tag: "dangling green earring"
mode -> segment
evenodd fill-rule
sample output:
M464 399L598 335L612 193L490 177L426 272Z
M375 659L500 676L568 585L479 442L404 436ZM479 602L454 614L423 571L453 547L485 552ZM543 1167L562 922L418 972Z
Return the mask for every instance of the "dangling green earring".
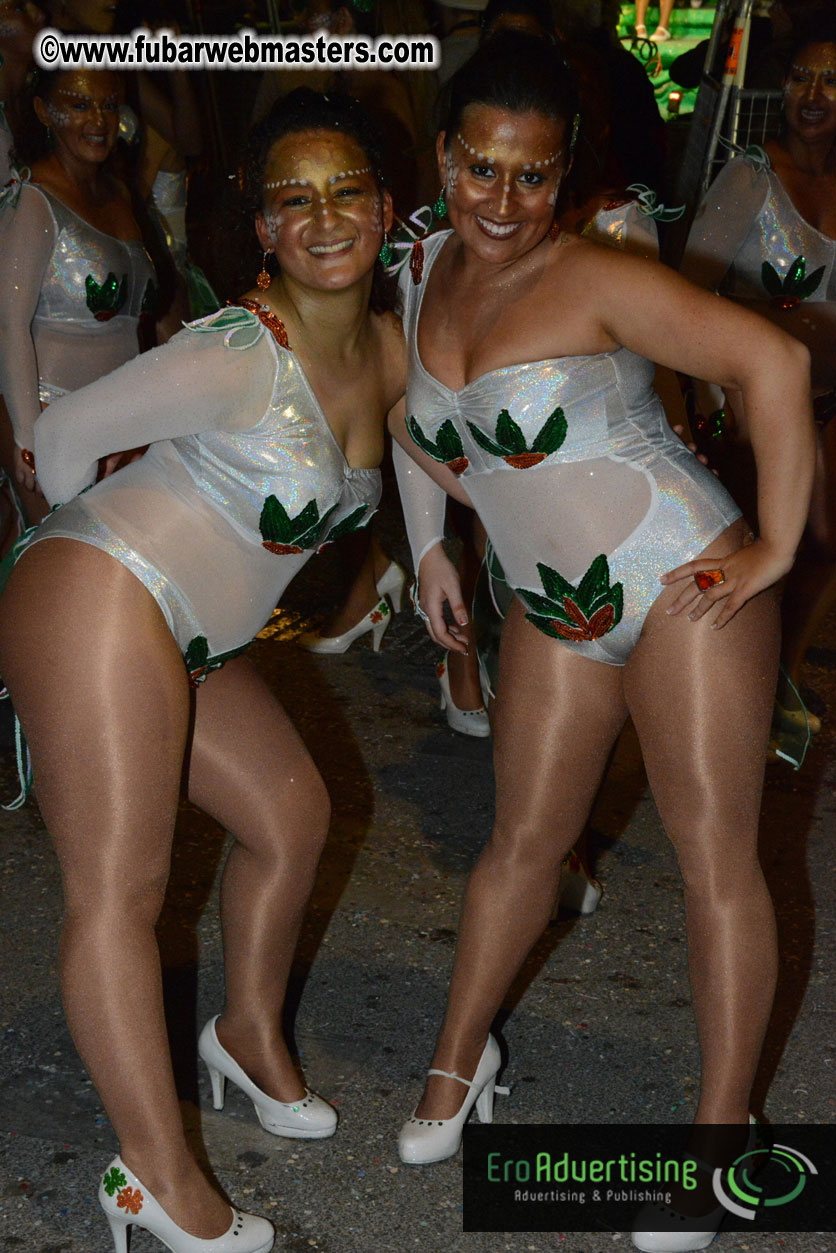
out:
M444 195L444 188L442 188L432 208L433 214L438 218L444 218L447 214L447 206Z
M394 255L394 250L389 240L388 232L385 232L383 242L379 251L378 258L384 267L389 267Z

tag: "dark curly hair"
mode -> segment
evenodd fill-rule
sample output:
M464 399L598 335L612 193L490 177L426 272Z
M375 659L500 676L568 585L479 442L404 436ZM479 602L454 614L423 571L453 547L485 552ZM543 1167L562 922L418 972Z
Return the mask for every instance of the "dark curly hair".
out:
M263 210L265 169L272 147L286 135L309 131L337 131L352 138L364 152L379 188L383 190L388 185L383 170L383 143L374 122L360 104L350 96L336 93L322 94L301 86L278 100L267 115L252 130L248 139L240 172L241 206L249 236L253 236L252 222L256 214ZM375 266L371 299L371 309L377 313L393 309L396 303L396 283L386 275L378 261Z

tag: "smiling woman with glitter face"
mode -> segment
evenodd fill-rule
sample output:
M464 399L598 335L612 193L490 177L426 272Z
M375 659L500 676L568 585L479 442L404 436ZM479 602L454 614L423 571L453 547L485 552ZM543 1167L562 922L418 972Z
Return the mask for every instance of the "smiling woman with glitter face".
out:
M6 408L0 419L14 430L14 472L33 522L43 517L48 507L36 488L33 454L34 424L42 409L60 396L84 386L138 354L142 329L152 341L155 286L154 269L144 246L127 187L112 172L109 160L117 139L121 82L111 71L79 70L40 75L33 93L29 127L25 125L14 157L18 168L31 167L31 172L18 176L0 194L0 384Z
M563 858L580 835L614 743L629 713L637 730L653 792L683 872L691 976L702 1057L702 1087L695 1122L747 1124L750 1090L773 995L775 962L773 913L755 847L778 644L775 584L790 568L803 524L814 462L807 354L801 346L757 317L688 284L663 266L560 231L557 219L572 157L577 101L570 71L545 42L509 34L495 36L452 80L450 109L437 145L439 179L452 229L425 238L401 274L409 379L405 411L392 423L406 516L430 633L445 647L462 650L459 629L444 622L445 601L457 625L468 620L455 572L441 546L445 491L477 509L493 548L491 568L516 594L503 628L495 713L496 825L467 888L448 1006L424 1094L400 1136L402 1160L419 1165L454 1155L472 1106L489 1122L501 1054L489 1030L509 987L551 915ZM754 542L732 498L671 432L653 388L654 363L719 376L744 390L753 415L760 480L760 538ZM711 1242L718 1219L703 1215L686 1243L644 1228L661 1220L645 1215L633 1238L641 1250L698 1249ZM564 1118L596 1116L573 1105Z
M176 1253L267 1253L275 1239L269 1222L231 1209L200 1171L185 1141L166 1036L154 929L165 891L181 776L191 799L234 837L220 888L227 1003L204 1027L198 1044L220 1109L228 1079L246 1093L266 1134L297 1139L322 1139L336 1132L337 1112L301 1082L282 1033L282 1010L290 965L329 821L329 802L322 779L286 714L241 652L269 618L289 581L318 548L369 523L379 498L385 416L405 390L404 353L399 321L378 301L374 274L392 210L381 172L380 142L356 103L301 90L281 101L253 134L243 181L263 260L255 285L236 305L186 327L166 344L49 407L35 427L36 468L49 502L61 505L29 538L0 603L0 666L30 747L38 802L61 861L66 902L61 961L62 990L70 1029L120 1140L120 1154L103 1174L99 1191L118 1253L124 1253L128 1224L144 1227ZM145 456L91 487L99 458L137 443L151 444Z
M836 423L832 420L836 412L836 18L831 9L812 19L797 34L784 81L784 133L764 149L751 148L729 161L719 174L695 216L681 270L687 277L759 312L808 346L811 356L816 418L819 430L816 472L807 531L783 599L783 663L788 676L797 686L808 646L836 597ZM752 492L752 467L743 447L749 443L747 413L738 396L730 394L725 426L736 447L732 465L747 494ZM797 706L790 685L782 682L776 711L782 748L789 748L801 732L820 729L820 720ZM720 409L724 401L722 391L697 387L705 417Z

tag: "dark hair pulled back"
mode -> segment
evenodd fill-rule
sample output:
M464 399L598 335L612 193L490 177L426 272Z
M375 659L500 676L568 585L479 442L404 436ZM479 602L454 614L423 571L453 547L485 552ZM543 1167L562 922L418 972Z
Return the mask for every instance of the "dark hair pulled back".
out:
M578 92L573 73L556 47L545 40L521 32L500 30L488 39L451 79L446 114L442 123L448 142L460 127L464 111L470 104L480 104L517 113L536 113L553 120L566 122L567 140L571 136L574 120L578 113Z
M812 44L836 44L836 14L830 6L807 14L795 25L784 69L788 74L797 56Z

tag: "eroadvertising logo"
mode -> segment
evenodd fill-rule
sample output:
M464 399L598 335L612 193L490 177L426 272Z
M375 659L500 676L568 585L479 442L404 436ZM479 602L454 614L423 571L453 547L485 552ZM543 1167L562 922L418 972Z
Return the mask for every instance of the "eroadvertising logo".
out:
M744 1219L755 1220L760 1208L783 1206L795 1200L803 1192L809 1176L819 1174L811 1159L798 1150L782 1144L773 1144L771 1148L759 1148L743 1153L728 1169L716 1168L713 1177L713 1186L716 1197L727 1210ZM776 1195L766 1195L767 1188L755 1180L755 1176L768 1163L783 1170L783 1184L774 1169L770 1172L769 1186L785 1189Z
M705 1224L739 1232L836 1232L836 1125L714 1125L704 1128L673 1124L490 1125L466 1126L464 1136L463 1229L469 1232L581 1232L665 1230L708 1230Z

